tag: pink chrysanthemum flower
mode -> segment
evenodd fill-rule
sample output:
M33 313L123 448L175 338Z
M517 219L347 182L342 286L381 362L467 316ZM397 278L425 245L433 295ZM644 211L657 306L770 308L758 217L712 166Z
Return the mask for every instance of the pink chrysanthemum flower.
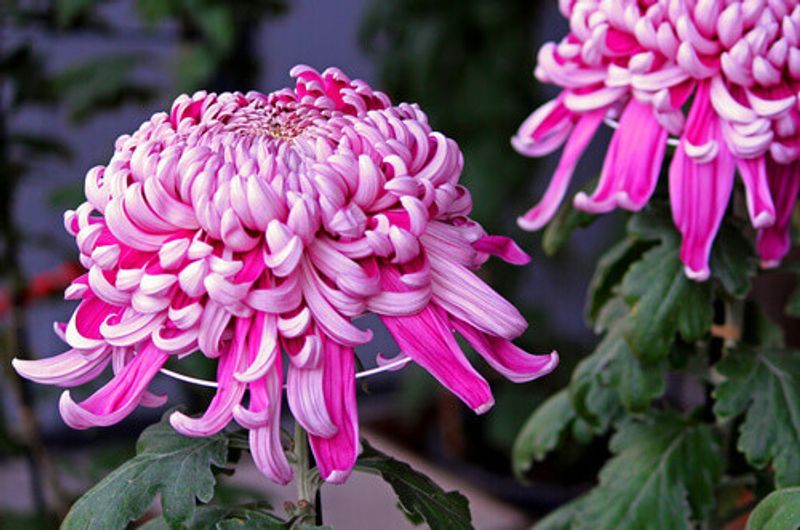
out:
M800 84L800 8L796 0L560 0L561 11L570 20L570 33L559 43L546 43L539 52L536 74L539 80L564 87L560 95L531 114L511 142L520 153L542 157L566 142L560 164L541 202L519 219L521 227L535 231L550 221L564 196L577 161L603 120L616 121L617 129L610 144L597 189L590 195L577 193L574 206L592 213L608 212L618 206L635 212L645 206L655 189L669 135L680 138L668 177L674 222L684 238L680 254L688 276L701 281L709 277L709 252L729 201L737 167L743 180L751 222L759 231L757 244L764 266L776 266L790 247L789 231L790 219L800 186L800 118L797 95Z
M293 68L297 86L267 95L256 93L197 94L178 98L169 114L157 113L132 135L119 137L111 163L88 171L85 189L88 201L64 216L67 229L75 237L86 272L67 288L66 298L82 300L68 324L56 328L72 350L41 361L14 361L19 374L39 382L71 387L96 378L111 362L115 377L90 397L78 404L66 390L60 400L61 415L70 426L80 429L118 423L138 405L159 406L167 399L147 392L147 385L170 357L180 358L198 350L218 362L216 394L202 417L173 413L171 425L186 436L206 436L221 430L233 419L249 430L252 453L261 471L277 482L288 482L292 473L280 445L279 420L284 379L290 411L306 430L324 480L345 481L359 451L353 347L369 342L373 333L355 327L350 320L369 311L380 316L402 350L480 414L494 404L488 383L471 366L454 338L457 331L492 367L513 381L530 381L553 370L558 355L531 355L510 344L528 325L516 309L471 272L493 255L520 265L529 259L510 239L488 235L470 218L471 196L458 182L464 160L455 142L429 127L425 114L415 104L392 105L387 96L331 67L321 74L304 65Z

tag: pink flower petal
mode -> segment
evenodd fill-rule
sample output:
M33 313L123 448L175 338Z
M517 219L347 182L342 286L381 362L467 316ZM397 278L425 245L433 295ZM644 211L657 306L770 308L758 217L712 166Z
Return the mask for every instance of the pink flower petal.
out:
M325 480L334 483L343 483L348 477L355 463L359 450L359 427L357 415L355 384L354 353L352 349L344 347L331 340L325 340L325 361L323 379L326 406L332 423L337 427L336 434L330 437L309 436L309 441L319 468L321 477Z
M495 404L488 384L484 378L480 376L470 364L461 350L448 326L448 319L443 310L432 305L416 315L404 316L381 316L382 320L403 352L428 371L442 384L461 399L479 415L487 411Z

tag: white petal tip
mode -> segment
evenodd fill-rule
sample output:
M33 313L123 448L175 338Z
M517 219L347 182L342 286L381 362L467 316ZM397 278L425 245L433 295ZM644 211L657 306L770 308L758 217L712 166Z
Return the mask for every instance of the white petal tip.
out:
M752 224L754 228L759 229L766 228L772 226L775 222L775 217L773 212L764 211L754 216L756 217L752 220Z
M478 415L482 415L488 411L494 406L495 402L494 398L490 398L490 400L482 404L475 408L474 407L474 412Z
M350 474L350 470L333 470L327 477L323 477L326 482L334 484L343 484L349 478Z
M524 217L518 217L517 222L518 226L524 230L529 231L537 231L547 224L547 221L541 218L530 220Z
M710 269L706 268L697 271L687 266L684 267L685 274L689 279L700 282L706 281L710 276Z
M761 260L760 265L761 269L774 269L780 266L781 262L781 260Z

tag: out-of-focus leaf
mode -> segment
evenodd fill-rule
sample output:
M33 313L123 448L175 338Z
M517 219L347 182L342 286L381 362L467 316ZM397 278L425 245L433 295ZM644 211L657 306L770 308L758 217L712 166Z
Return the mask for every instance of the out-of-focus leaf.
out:
M746 530L795 530L800 528L800 488L795 487L775 491L771 493L760 502L751 513L747 523Z
M531 530L575 530L579 513L586 500L586 496L584 495L573 500L561 506L557 509L553 511L534 525Z
M637 420L629 420L622 424L610 443L611 450L615 455L600 472L600 483L579 506L575 528L598 530L638 530L646 528L677 530L690 530L692 520L700 520L713 508L715 490L722 471L722 459L719 441L710 427L669 411Z
M737 447L755 467L762 468L771 464L775 471L775 479L778 486L784 487L800 485L800 352L792 350L766 349L753 350L741 348L731 352L715 366L716 370L724 378L714 391L715 402L714 411L721 420L730 420L746 412L740 427Z
M38 158L47 157L54 157L67 161L71 159L72 155L68 145L57 137L44 134L36 134L20 132L15 132L8 135L8 144L11 149L19 153L24 157Z
M741 227L733 226L733 222L724 222L715 240L711 256L710 266L713 276L718 280L729 295L741 299L747 295L751 286L751 280L757 272L757 260L752 245L744 235Z
M573 404L582 418L604 432L619 415L619 402L630 412L642 412L647 408L653 399L663 394L665 389L666 363L663 359L655 362L645 363L634 355L625 339L626 331L633 325L627 305L621 299L617 298L608 303L598 317L598 322L602 323L608 332L591 355L583 360L575 369L570 387Z
M362 440L363 449L356 463L356 469L365 472L379 474L392 488L398 497L402 510L413 517L422 519L433 530L455 530L472 528L471 516L467 499L458 492L446 492L429 478L413 469L408 465L380 452Z
M571 201L565 201L559 209L556 215L548 224L543 233L542 242L542 247L546 255L552 256L558 252L569 239L576 228L588 226L597 217L586 212L576 209L573 205ZM595 180L593 180L590 187L593 187Z
M86 16L93 10L108 0L56 0L55 5L55 11L57 20L60 26L65 27L73 23L78 19Z
M134 80L135 69L144 61L145 56L130 54L118 54L99 57L68 68L57 75L54 80L55 86L63 95L70 109L70 115L73 120L80 122L88 119L100 112L131 102L141 102L149 100L155 94L152 88Z
M528 472L534 461L542 460L547 454L558 446L572 423L576 416L568 393L566 389L555 394L537 408L526 422L516 439L512 454L512 466L516 475L521 479Z
M80 498L73 506L62 524L64 530L83 530L113 528L124 528L128 523L144 514L158 492L161 496L161 501L166 520L172 525L179 525L191 520L194 514L196 500L207 503L213 497L215 481L213 467L221 467L226 464L228 452L228 439L222 434L201 438L184 437L172 430L166 415L161 422L144 430L137 443L137 455L112 472Z
M615 288L621 281L630 264L645 250L647 246L634 238L628 237L617 243L601 257L596 268L589 287L585 312L586 321L595 324L601 310L615 295ZM603 332L603 328L595 327L595 332Z

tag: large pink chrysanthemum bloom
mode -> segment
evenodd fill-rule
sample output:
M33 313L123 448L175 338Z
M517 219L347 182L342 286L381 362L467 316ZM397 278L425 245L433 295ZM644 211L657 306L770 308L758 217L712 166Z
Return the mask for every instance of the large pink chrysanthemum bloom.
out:
M560 0L560 9L570 22L570 32L561 42L544 44L538 55L537 79L564 87L560 95L531 114L511 142L520 153L542 157L566 143L560 164L541 202L519 219L521 227L535 231L550 220L564 197L577 161L602 122L610 119L618 124L608 151L597 188L592 194L577 193L574 206L592 213L608 212L618 206L635 212L645 206L655 189L670 134L680 139L668 174L673 220L684 238L680 254L688 276L701 281L709 277L709 252L729 201L737 167L743 180L751 223L759 230L757 245L764 266L776 266L790 247L789 224L800 186L800 117L797 94L800 87L800 8L797 0Z
M86 272L67 289L66 298L82 300L68 324L56 328L72 350L38 362L15 360L16 371L34 381L72 387L95 378L111 363L115 377L89 398L77 404L66 390L60 400L60 413L70 426L80 429L117 423L139 406L159 406L167 399L147 392L146 387L170 357L180 358L198 350L218 362L216 394L201 418L175 412L170 419L177 432L201 437L221 430L233 419L250 431L251 450L258 467L273 480L286 483L293 475L281 448L279 429L284 370L288 403L294 416L306 430L323 478L334 483L346 480L359 450L353 348L372 340L372 332L355 327L350 320L369 311L380 316L403 352L480 414L494 404L488 383L472 367L454 339L457 331L492 367L513 381L530 381L553 370L558 355L529 355L511 343L528 325L517 310L472 273L492 254L521 265L529 259L510 239L488 235L469 217L470 193L458 183L464 160L456 143L430 128L424 113L414 104L392 105L387 96L331 67L321 74L304 65L293 68L297 86L267 95L256 93L197 94L178 98L169 114L157 113L132 135L119 137L111 163L88 171L85 188L88 201L64 216L67 229L75 237Z

